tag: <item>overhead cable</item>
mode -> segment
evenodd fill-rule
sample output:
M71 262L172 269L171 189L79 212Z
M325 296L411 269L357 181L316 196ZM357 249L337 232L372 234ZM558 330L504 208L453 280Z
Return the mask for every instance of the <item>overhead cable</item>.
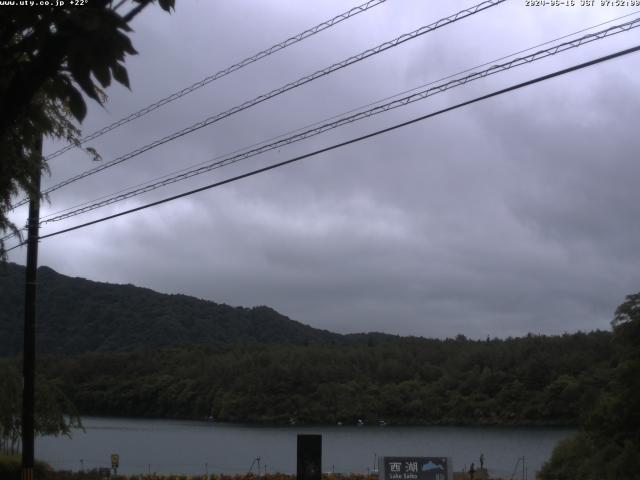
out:
M127 210L77 225L44 235L39 236L39 240L45 239L73 231L136 212L224 185L293 163L311 157L352 144L417 123L460 108L551 79L563 75L633 53L640 51L640 45L623 50L541 76L493 92L401 123L358 137L280 162L198 188ZM26 244L23 242L7 250L7 252Z
M91 169L67 179L42 191L43 194L48 194L69 184L119 164L152 149L181 137L274 97L324 76L404 43L413 39L502 3L507 0L486 0L474 6L405 34L318 71L294 81L223 112L209 117L197 123L178 131L110 161L101 164ZM11 207L15 208L28 202L28 199L24 199Z
M84 144L145 115L217 80L236 71L327 29L385 2L387 0L370 0L334 17L268 48L197 82L131 114L80 139L79 144ZM69 144L47 156L45 160L50 160L75 147L77 144Z
M640 13L636 11L562 36L462 71L385 98L312 124L215 158L162 176L116 192L60 210L42 217L41 224L50 223L83 213L130 198L178 181L216 169L254 155L281 147L280 142L290 141L284 145L303 139L296 139L294 133L303 132L305 138L312 136L310 127L327 126L322 124L338 118L341 123L345 116L355 112L359 115L365 114L360 110L380 103L459 76L485 66L494 64L491 68L483 72L475 72L465 77L471 81L500 71L496 67L506 67L510 68L527 63L525 59L539 60L548 56L629 30L639 26L640 18L599 31L534 53L534 54L512 60L515 64L508 62L498 66L495 63L589 30ZM372 109L371 116L391 108L377 112L372 111L388 105L380 105ZM4 240L14 237L17 233L9 233L0 240ZM455 79L449 89L459 85L460 79ZM443 85L440 85L433 94L440 92ZM426 92L419 92L415 95L421 95ZM26 231L26 227L20 230Z
M41 225L62 220L149 192L154 190L243 160L328 131L396 108L401 107L482 78L520 66L528 64L589 43L640 27L640 17L631 21L597 32L535 52L529 55L516 58L501 64L496 64L487 69L416 92L412 94L355 114L343 117L335 121L321 125L282 139L228 157L210 164L184 172L112 197L58 214L42 220Z
M532 50L576 35L630 16L637 15L640 11L635 11L568 34L544 42L508 55L468 68L464 70L395 94L360 106L288 132L270 138L216 157L211 160L204 161L175 171L102 196L62 209L41 217L44 220L81 207L95 203L102 200L114 197L140 187L146 186L171 177L205 165L209 165L213 162L253 148L273 142L322 124L382 103L435 84L461 75ZM8 237L15 236L11 233Z

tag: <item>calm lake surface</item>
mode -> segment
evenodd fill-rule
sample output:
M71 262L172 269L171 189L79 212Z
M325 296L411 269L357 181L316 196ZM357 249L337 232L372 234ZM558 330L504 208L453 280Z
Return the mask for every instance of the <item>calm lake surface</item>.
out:
M260 456L261 471L273 472L296 473L296 434L323 434L323 471L366 473L374 465L374 456L452 456L454 470L461 470L472 462L478 466L480 453L484 454L485 464L494 475L512 476L518 457L524 456L529 479L534 479L533 475L549 457L555 444L561 439L571 435L572 430L543 428L431 427L326 426L322 427L265 427L234 425L192 421L150 420L86 417L82 419L86 431L75 431L71 439L64 437L42 437L36 440L36 456L58 469L75 470L110 466L110 453L120 454L119 473L128 474L153 472L194 474L213 473L247 473L255 459ZM522 478L521 465L516 478Z

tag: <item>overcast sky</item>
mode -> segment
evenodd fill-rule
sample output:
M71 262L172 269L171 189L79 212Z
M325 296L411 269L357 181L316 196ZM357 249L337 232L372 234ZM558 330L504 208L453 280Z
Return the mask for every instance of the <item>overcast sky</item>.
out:
M460 333L476 338L609 328L613 310L628 294L640 291L640 216L639 53L492 99L304 161L154 208L40 242L40 263L67 275L117 283L126 283L243 306L268 305L298 321L339 332L378 331L445 338ZM296 89L52 194L43 215L158 177L564 35L631 13L633 9L601 6L527 7L524 0L509 1ZM135 19L133 41L140 54L127 60L132 89L109 87L106 109L92 104L82 131L88 133L356 5L361 1L214 1L179 0L172 16L152 7ZM387 0L384 4L224 78L91 143L108 160L378 44L478 3L458 0ZM508 72L495 75L399 109L154 192L43 228L43 234L183 191L398 123L521 81L638 44L640 28ZM85 154L72 151L52 161L45 187L94 166ZM10 260L25 264L25 248L10 252ZM16 210L13 220L24 225L26 209ZM48 142L45 154L61 145Z

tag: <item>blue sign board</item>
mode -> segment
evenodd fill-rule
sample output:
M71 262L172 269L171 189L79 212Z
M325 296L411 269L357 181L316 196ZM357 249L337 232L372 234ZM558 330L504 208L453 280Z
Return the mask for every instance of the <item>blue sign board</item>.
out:
M452 480L452 463L450 458L444 457L381 457L380 462L379 471L382 476L381 480Z

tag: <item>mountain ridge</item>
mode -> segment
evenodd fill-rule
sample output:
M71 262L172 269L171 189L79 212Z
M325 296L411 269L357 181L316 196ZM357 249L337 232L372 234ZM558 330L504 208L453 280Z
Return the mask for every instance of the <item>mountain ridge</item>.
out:
M281 314L269 306L236 307L182 294L167 294L129 284L115 284L62 275L46 265L38 269L37 332L37 348L40 353L57 353L74 354L97 351L127 351L146 346L161 347L184 345L216 345L236 343L289 344L333 344L365 342L372 338L379 340L396 336L379 333L344 335L312 327ZM0 265L0 356L14 356L21 351L25 267L12 263Z

